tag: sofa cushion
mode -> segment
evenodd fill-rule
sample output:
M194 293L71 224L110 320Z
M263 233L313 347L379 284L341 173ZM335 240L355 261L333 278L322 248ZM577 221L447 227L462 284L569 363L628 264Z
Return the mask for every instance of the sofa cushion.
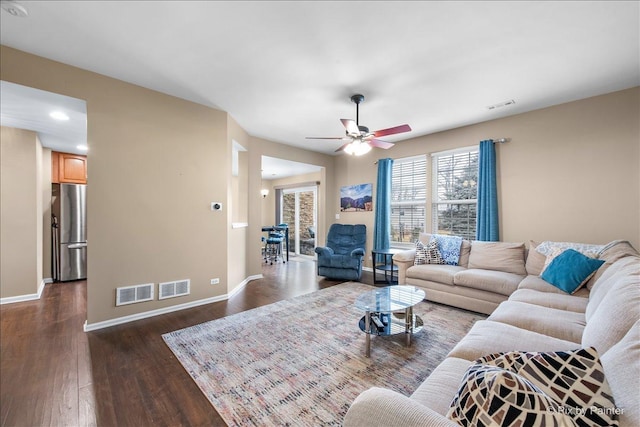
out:
M640 274L630 274L619 278L606 294L595 311L589 318L582 337L582 346L594 346L602 355L624 337L632 326L640 319ZM588 311L592 302L587 306Z
M572 312L515 301L510 300L501 303L495 311L491 314L487 320L497 322L504 323L552 337L573 342L580 342L586 323L584 314L580 313Z
M446 415L450 405L451 398L457 392L459 385L461 379L472 362L464 359L449 357L436 367L426 380L419 386L411 396L412 399L422 404L443 415Z
M509 301L515 301L547 307L571 312L584 313L588 302L588 298L572 295L551 293L547 292L542 292L530 289L518 289L509 297Z
M522 351L559 351L580 348L580 343L555 338L503 323L486 320L476 322L469 332L451 351L447 356L470 360L474 360L486 355L498 352L505 352L517 350Z
M640 321L636 321L621 341L617 343L601 356L601 361L604 368L605 375L611 387L613 395L617 405L620 409L620 425L627 426L640 426Z
M537 276L529 275L522 280L518 286L518 289L527 289L534 290L539 292L543 292L555 294L559 294L566 295L566 293L558 288L545 281ZM582 297L589 297L589 290L584 287L574 293L573 296Z
M620 259L629 256L636 257L640 256L639 252L627 241L617 240L611 242L604 247L600 253L598 258L604 260L605 262L590 280L587 284L588 289L592 288L600 277L608 268L610 266Z
M449 285L454 285L454 275L460 271L464 270L464 268L459 266L443 265L434 265L422 265L409 267L406 272L407 278L414 278L424 280L432 281Z
M452 402L447 417L462 426L468 427L485 426L559 426L575 426L571 417L560 410L560 405L525 378L511 371L494 366L479 364L474 364L468 369Z
M529 248L526 259L525 267L527 274L532 275L539 276L541 273L545 264L546 256L536 251L536 248L540 243L535 241L529 240Z
M619 259L607 268L598 279L591 289L589 297L589 302L585 313L587 321L589 321L606 295L610 292L611 288L622 279L640 275L640 258L631 256Z
M471 246L468 268L473 269L481 269L501 271L526 276L524 253L524 243L490 242L474 241Z
M484 290L509 296L517 289L519 284L523 277L515 274L501 271L496 271L477 269L467 269L456 273L453 279L455 285Z
M567 249L554 258L541 274L541 278L559 288L567 293L572 294L585 285L589 279L604 262L603 260L593 259L573 249Z

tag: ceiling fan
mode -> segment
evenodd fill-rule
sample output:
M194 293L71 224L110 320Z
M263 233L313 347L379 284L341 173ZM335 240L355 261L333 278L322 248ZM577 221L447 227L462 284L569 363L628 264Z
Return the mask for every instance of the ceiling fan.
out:
M411 131L410 125L406 124L401 125L390 128L370 132L368 127L359 125L359 104L365 100L363 94L355 94L349 99L356 104L356 120L348 119L340 119L346 130L346 137L308 137L305 139L319 139L342 140L349 141L337 149L336 152L344 151L349 154L360 155L367 153L373 147L388 149L395 144L377 139L380 137L402 133Z

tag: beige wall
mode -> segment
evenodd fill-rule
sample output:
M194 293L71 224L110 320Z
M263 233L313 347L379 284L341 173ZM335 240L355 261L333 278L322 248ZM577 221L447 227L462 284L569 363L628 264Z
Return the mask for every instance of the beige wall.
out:
M388 150L375 150L362 157L342 156L336 159L336 181L332 188L336 198L341 186L371 182L375 185L377 170L373 163L379 158L400 158L475 145L481 140L491 138L510 137L512 142L497 145L500 228L501 241L549 240L606 243L615 239L628 239L636 248L640 248L640 89L635 88L591 98L400 142ZM346 213L341 215L340 223L365 223L369 229L368 242L372 242L373 213Z
M227 292L227 237L230 221L228 211L211 212L210 201L226 201L228 192L230 161L226 113L2 46L0 51L1 79L7 81L82 99L87 102L89 155L88 220L88 324L224 294ZM157 282L191 278L191 296L115 307L115 287ZM210 278L221 277L221 286L210 286Z
M38 169L42 159L42 149L35 132L5 127L1 127L0 142L0 298L6 298L24 296L36 294L42 279L42 192L41 173Z

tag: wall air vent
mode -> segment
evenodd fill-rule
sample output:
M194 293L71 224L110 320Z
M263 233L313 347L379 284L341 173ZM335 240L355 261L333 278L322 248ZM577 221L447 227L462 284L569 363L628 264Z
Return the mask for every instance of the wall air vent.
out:
M181 296L188 295L190 294L190 280L188 279L176 281L161 283L159 285L159 300Z
M154 299L154 286L153 282L148 284L144 284L124 287L120 287L116 289L116 306L124 305L141 302L150 301Z
M489 110L492 110L508 106L516 104L514 99L510 100L499 103L485 107Z

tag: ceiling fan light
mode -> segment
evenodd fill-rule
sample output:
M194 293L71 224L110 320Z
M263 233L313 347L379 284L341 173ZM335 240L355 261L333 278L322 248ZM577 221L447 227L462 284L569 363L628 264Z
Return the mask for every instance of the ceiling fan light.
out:
M371 151L371 147L370 145L365 143L360 143L356 155L361 156L359 155L363 155Z
M367 153L371 150L371 146L369 144L358 141L355 141L350 144L346 146L344 150L347 154L352 155L359 156L363 155Z

